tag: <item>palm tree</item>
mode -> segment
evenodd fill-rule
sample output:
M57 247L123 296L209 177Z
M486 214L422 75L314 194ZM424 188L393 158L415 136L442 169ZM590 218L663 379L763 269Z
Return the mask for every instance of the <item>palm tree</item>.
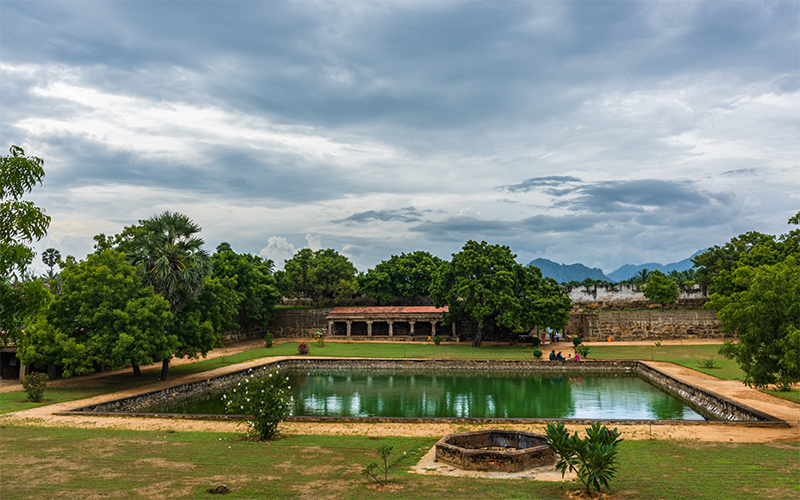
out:
M53 271L53 267L60 262L61 258L61 254L57 249L51 248L47 248L42 254L42 262L50 268L47 276L50 281L57 277Z
M646 284L649 280L651 276L651 273L647 268L643 268L635 275L635 279L642 285Z
M140 267L144 286L151 286L168 301L173 318L189 299L196 297L202 292L204 280L211 272L210 258L202 248L204 241L196 235L202 229L185 214L166 212L141 222L147 233L128 256L132 263ZM161 380L168 380L170 358L164 358L162 365ZM167 336L171 325L168 322Z

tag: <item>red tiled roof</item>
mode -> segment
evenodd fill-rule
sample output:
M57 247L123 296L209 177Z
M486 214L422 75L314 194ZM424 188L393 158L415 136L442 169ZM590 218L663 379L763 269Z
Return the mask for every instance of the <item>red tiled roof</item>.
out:
M444 313L448 312L448 307L437 308L432 306L387 306L385 307L336 307L327 314L332 315L336 315L340 314L344 315L361 314L402 314L439 313Z

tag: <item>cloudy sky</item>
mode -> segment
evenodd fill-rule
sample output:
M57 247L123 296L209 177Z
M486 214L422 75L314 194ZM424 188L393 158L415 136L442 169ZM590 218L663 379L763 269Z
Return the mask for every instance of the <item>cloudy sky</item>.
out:
M580 262L610 272L625 263L674 262L750 229L778 235L788 230L787 219L800 208L800 1L538 2L481 1L175 2L3 2L0 12L0 146L18 145L45 160L46 182L28 196L53 216L48 236L36 245L83 258L92 248L92 235L117 233L122 227L166 210L184 212L201 225L209 250L226 240L237 250L272 258L279 267L299 248L333 248L347 255L362 272L393 254L423 249L447 259L471 238L510 246L522 264L540 256L562 263Z

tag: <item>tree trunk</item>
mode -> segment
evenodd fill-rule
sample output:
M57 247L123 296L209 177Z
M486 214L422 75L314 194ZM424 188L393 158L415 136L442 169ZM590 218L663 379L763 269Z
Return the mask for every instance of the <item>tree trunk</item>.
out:
M163 381L168 381L169 379L169 365L170 359L168 358L164 358L162 362L162 366L161 379Z
M484 333L484 329L480 327L478 333L473 341L472 346L474 348L479 348L481 344L482 338Z
M140 366L136 364L132 364L133 374L134 377L139 377L143 376L141 374Z

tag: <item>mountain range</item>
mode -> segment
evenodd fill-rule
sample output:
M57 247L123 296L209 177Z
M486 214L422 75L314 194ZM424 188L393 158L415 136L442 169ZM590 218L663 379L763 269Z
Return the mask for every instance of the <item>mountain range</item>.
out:
M532 261L527 265L532 265L540 268L544 276L551 277L561 283L572 281L582 281L587 278L612 282L618 282L632 277L643 269L658 270L666 274L673 270L679 271L690 270L693 266L691 258L705 251L701 250L689 257L678 262L663 264L653 262L638 265L626 264L607 275L597 268L590 268L580 263L567 265L557 263L548 259L538 258Z

